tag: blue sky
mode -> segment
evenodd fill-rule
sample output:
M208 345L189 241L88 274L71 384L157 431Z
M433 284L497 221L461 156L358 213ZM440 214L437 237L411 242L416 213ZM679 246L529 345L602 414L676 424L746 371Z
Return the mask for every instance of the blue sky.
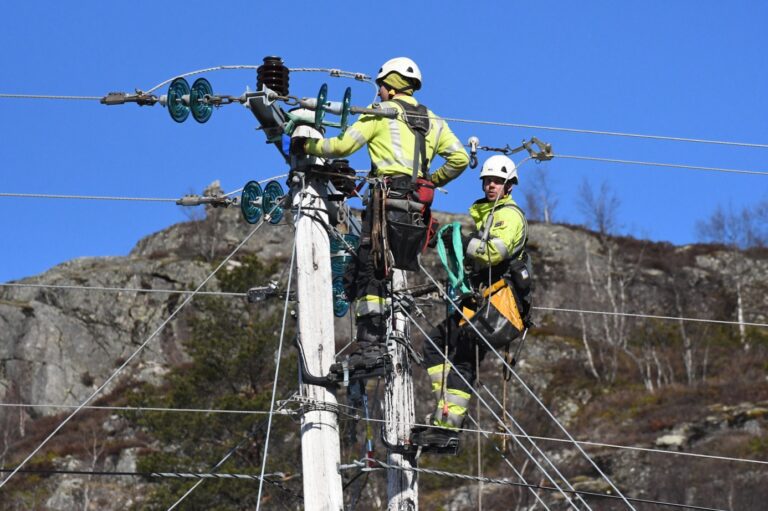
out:
M280 55L289 67L328 67L373 74L386 59L407 54L419 63L425 79L419 99L444 117L760 143L768 143L768 77L763 54L768 45L768 4L760 1L562 1L530 2L311 2L275 3L234 1L221 4L188 0L180 4L28 1L7 3L0 24L0 93L54 94L100 96L114 90L147 89L173 75L223 64L259 64L265 55ZM286 165L255 128L256 119L237 105L220 109L206 125L173 123L163 107L105 106L92 102L0 99L0 192L161 197L175 198L220 179L226 191L286 171ZM721 204L742 208L768 197L768 177L654 168L556 159L547 164L560 203L555 220L580 222L576 198L579 185L585 178L596 186L606 180L622 202L617 214L621 232L681 244L695 241L694 225ZM3 237L0 259L0 282L37 274L53 265L79 256L125 255L140 238L185 218L178 206L167 204L0 198L0 221ZM768 171L768 149L662 142L457 123L451 126L462 141L475 134L485 146L515 145L534 135L553 144L555 153ZM353 86L353 104L369 104L373 87L317 74L293 74L291 94L313 97L322 82L328 82L331 99L339 99L346 85ZM437 209L462 212L478 196L477 171L468 170L438 198ZM224 71L207 74L216 92L237 95L256 84L254 71ZM357 168L368 168L365 150L351 160ZM520 168L522 189L533 163Z

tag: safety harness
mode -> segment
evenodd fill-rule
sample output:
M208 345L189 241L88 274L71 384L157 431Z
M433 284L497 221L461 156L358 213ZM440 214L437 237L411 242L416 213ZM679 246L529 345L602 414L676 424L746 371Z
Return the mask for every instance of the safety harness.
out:
M415 185L421 171L424 179L428 179L429 175L429 161L427 157L427 151L426 136L430 129L430 124L427 107L423 105L413 105L400 99L394 98L393 101L400 105L403 109L406 124L414 136L415 141L414 150L413 169L411 183Z

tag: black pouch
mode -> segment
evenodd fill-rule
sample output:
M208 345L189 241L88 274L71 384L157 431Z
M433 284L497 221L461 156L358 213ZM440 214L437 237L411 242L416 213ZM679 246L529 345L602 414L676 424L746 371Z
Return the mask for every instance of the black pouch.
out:
M516 291L521 295L525 294L530 290L532 282L532 278L527 264L522 260L518 259L510 263L508 270L509 277L513 284Z
M410 271L414 271L418 270L418 256L422 250L426 241L428 229L423 223L415 223L411 222L408 215L393 211L387 211L387 232L389 248L393 255L395 268Z

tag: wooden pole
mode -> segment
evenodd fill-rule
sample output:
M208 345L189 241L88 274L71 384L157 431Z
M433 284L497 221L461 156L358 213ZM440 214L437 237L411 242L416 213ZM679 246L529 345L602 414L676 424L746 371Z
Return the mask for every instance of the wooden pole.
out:
M299 331L307 368L314 375L326 375L335 359L335 354L329 238L325 228L311 215L328 222L325 183L308 177L302 194L300 182L292 184L294 209L300 205L312 216L300 215L296 223L296 263ZM336 392L320 386L303 385L303 395L313 402L324 403L326 408L311 409L303 414L301 424L304 510L340 511L344 508L341 476L338 469L340 462L340 448L338 418L336 412L331 410L337 405Z
M412 373L407 351L401 344L390 341L387 348L392 357L394 371L386 378L384 411L386 423L386 434L387 442L394 445L401 445L409 438L411 428L415 421L414 401ZM416 511L418 507L418 481L416 472L393 469L387 469L388 511ZM410 331L408 321L404 314L398 312L394 317L393 333L408 341L410 340ZM417 466L415 457L388 452L388 463L397 467L410 468ZM397 269L393 276L393 286L395 290L407 288L405 272Z

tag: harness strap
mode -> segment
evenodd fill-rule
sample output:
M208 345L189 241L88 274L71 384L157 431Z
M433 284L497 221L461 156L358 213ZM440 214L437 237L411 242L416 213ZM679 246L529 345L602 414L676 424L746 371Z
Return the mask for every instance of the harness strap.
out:
M464 270L464 255L461 237L461 224L457 221L440 228L437 234L437 250L442 264L446 271L451 286L462 294L467 294L471 293ZM447 229L452 229L452 237L453 259L449 258L442 235Z
M403 108L406 124L415 137L413 161L412 184L415 184L420 172L423 174L424 178L428 178L429 174L427 154L426 134L429 132L430 126L426 106L420 105L415 106L396 98L392 99ZM408 114L416 114L415 116Z

